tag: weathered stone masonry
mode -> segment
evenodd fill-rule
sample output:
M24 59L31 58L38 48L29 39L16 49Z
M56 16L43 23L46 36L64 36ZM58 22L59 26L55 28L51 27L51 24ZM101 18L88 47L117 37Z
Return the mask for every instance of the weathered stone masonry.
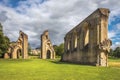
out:
M28 58L28 37L24 32L20 31L19 33L19 37L17 41L16 42L12 42L11 41L10 46L7 53L5 53L4 58L8 58L17 59L21 58L26 59Z
M49 35L48 30L44 31L44 32L41 36L41 53L40 58L45 59L55 59L55 52L49 37L48 35L48 33Z
M67 33L64 39L65 44L63 45L65 46L64 51L65 51L62 57L62 61L75 62L75 63L88 64L100 66L107 66L108 64L107 59L108 61L108 53L110 49L110 47L112 44L111 40L108 39L108 19L110 11L108 9L102 8L100 8L95 11L79 24L77 26Z

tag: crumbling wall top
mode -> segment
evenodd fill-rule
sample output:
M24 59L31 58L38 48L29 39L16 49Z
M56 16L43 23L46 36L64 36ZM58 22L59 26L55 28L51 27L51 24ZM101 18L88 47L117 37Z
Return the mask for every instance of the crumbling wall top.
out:
M86 18L75 27L66 34L66 36L73 32L75 29L76 31L79 30L86 21L87 22L91 21L91 19L100 18L101 18L101 15L103 15L107 17L109 16L110 10L106 8L99 8L96 10ZM99 16L98 17L98 15L99 15ZM79 28L79 29L78 29L78 28Z
M28 40L28 35L24 33L24 32L20 30L19 33L20 36L18 37L21 37L21 35L26 37Z
M98 9L101 13L102 14L106 16L109 16L110 10L105 8L98 8Z
M43 33L43 35L48 35L49 31L48 33L48 30L45 30Z

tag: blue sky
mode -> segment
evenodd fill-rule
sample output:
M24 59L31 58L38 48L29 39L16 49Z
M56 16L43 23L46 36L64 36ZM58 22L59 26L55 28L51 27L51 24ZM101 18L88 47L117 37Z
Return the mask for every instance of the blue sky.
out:
M40 44L40 36L44 30L48 29L49 31L51 40L53 44L59 44L63 42L65 34L75 26L81 22L83 20L95 10L100 7L108 8L110 9L109 26L109 37L112 41L113 43L112 47L113 49L116 47L120 46L120 10L119 5L120 7L120 1L118 0L88 0L90 1L86 0L0 0L0 21L4 27L4 32L11 40L12 41L16 41L19 35L19 30L23 30L24 32L28 34L29 38L29 42L33 48L38 47Z
M19 6L19 2L24 2L28 0L1 0L1 4L2 3L7 6L10 7L14 8L18 6ZM42 4L45 0L39 0L39 3L37 4Z
M9 7L17 7L19 2L20 1L24 1L26 0L1 0L1 4L2 3L5 5Z

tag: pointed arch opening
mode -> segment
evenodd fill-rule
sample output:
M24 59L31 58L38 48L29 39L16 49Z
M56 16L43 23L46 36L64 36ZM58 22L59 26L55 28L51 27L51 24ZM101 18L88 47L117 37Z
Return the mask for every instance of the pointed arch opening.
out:
M17 51L17 57L18 59L22 58L22 51L23 50L19 49Z
M49 59L51 58L51 51L49 50L47 50L47 53L46 58Z

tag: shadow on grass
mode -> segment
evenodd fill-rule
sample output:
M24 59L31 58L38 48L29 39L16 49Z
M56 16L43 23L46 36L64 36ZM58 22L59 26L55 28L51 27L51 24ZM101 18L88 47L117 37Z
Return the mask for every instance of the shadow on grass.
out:
M0 63L1 61L5 63L6 61L6 63L9 62L15 63L18 62L16 63L20 62L18 63L27 62L31 62L33 60L29 59L0 59Z
M71 65L75 65L86 66L84 65L89 66L94 66L94 65L82 63L74 62L68 62L57 60L49 60L49 62L56 64L62 64Z

